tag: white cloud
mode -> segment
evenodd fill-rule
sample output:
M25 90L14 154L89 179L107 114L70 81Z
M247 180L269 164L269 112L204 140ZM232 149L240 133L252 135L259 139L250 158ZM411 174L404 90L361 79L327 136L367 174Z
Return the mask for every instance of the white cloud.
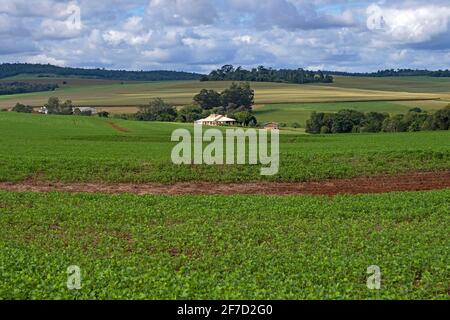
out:
M38 54L40 55L31 56L26 58L24 62L31 63L50 64L54 65L63 66L67 63L64 60L56 59L45 54Z
M434 36L448 31L450 19L450 6L423 6L415 8L401 8L401 9L386 7L381 7L378 5L372 5L367 8L367 25L370 30L376 31L387 36L391 40L407 43L415 43L429 40Z
M186 26L199 25L208 25L213 23L218 18L218 14L212 1L206 0L150 0L147 8L147 12L151 21L157 23L161 23L169 25L182 25Z

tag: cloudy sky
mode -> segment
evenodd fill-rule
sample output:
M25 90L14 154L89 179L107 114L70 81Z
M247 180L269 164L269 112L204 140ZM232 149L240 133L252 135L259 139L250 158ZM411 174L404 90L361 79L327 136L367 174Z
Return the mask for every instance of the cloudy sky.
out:
M242 65L248 67L263 65L278 68L282 67L354 71L375 71L379 69L409 67L413 68L446 69L450 67L450 0L397 0L387 1L351 0L109 0L80 0L70 1L48 0L0 0L0 62L21 62L48 63L65 66L94 67L135 70L158 70L162 69L207 72L224 64Z

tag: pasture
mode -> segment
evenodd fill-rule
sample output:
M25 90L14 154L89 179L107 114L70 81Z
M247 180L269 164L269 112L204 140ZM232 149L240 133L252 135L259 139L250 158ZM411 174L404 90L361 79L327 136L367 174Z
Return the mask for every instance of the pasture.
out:
M163 82L127 82L121 83L99 80L76 79L67 78L67 85L62 85L54 92L42 92L0 96L0 108L11 108L18 102L35 106L42 106L50 96L57 96L63 99L71 99L76 105L91 105L103 107L131 107L147 103L154 98L159 97L175 105L184 105L192 103L192 99L202 88L213 89L220 91L229 86L230 82L169 81ZM445 97L444 90L449 88L444 86L441 91L411 92L353 88L346 85L346 81L339 78L334 85L303 85L276 83L250 83L255 92L255 103L259 104L319 102L370 101L408 101L437 99ZM51 83L53 79L46 80ZM370 83L370 79L366 81Z
M280 171L276 176L264 177L260 175L260 165L222 165L218 166L198 165L173 165L170 159L172 147L176 144L170 141L172 131L177 128L193 129L191 124L144 122L72 116L49 116L34 114L20 114L0 111L0 181L38 180L43 181L84 182L158 182L169 183L187 181L235 182L268 180L273 181L306 181L380 174L391 174L412 171L448 169L450 165L450 131L382 134L367 134L307 135L293 131L282 131L280 138Z

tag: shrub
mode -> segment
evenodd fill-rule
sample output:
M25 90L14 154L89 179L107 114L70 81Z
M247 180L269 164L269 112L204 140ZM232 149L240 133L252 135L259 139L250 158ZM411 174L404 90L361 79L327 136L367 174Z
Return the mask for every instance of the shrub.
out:
M31 106L20 104L22 103L17 103L12 109L12 111L22 113L31 113L33 112L33 108Z
M202 118L202 114L203 110L199 107L194 105L195 106L186 106L181 108L178 112L177 121L179 122L190 123Z
M136 115L136 119L142 121L163 121L168 122L173 121L177 118L177 113L174 107L166 103L160 98L155 98L157 99L152 100L148 105L140 107L140 111Z
M329 127L327 126L322 126L320 129L320 133L323 134L329 134L331 132Z

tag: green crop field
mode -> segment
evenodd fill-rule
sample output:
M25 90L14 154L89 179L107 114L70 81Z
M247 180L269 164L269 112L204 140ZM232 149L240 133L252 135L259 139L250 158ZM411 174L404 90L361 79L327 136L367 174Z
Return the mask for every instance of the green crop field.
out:
M63 99L71 99L75 104L82 105L111 106L134 106L147 103L153 98L160 97L176 105L184 105L192 103L192 97L203 88L221 90L229 86L230 82L169 81L163 82L136 82L118 83L96 80L66 78L68 85L63 85L54 92L42 92L0 96L0 108L11 108L17 102L37 106L42 106L50 96L57 96ZM363 101L409 101L445 98L445 93L433 91L407 92L343 87L339 87L340 78L335 85L331 86L319 85L304 85L273 83L250 83L255 92L255 104L283 103L316 102ZM47 81L52 83L52 78ZM58 79L58 84L63 79ZM91 81L90 85L86 84Z
M307 135L290 131L282 132L280 139L280 169L277 175L270 177L260 176L260 165L224 165L218 166L196 165L189 166L172 164L170 157L174 143L170 141L172 131L177 128L187 128L192 129L192 125L103 119L97 117L49 116L31 114L18 114L10 112L0 112L0 181L15 181L28 179L49 181L160 182L197 181L255 181L267 179L281 181L303 181L337 177L348 177L386 173L395 173L419 170L450 169L450 131L382 134ZM128 131L119 131L111 123Z
M3 227L0 236L0 270L3 278L0 284L0 297L10 299L113 299L124 298L149 299L448 299L449 261L450 190L429 192L327 197L207 196L152 196L48 193L44 194L0 192L0 223ZM81 268L82 289L73 291L66 289L68 265L77 265ZM366 285L368 275L365 270L371 265L380 266L382 290L369 290Z
M299 123L304 127L312 112L336 112L343 109L352 109L364 112L379 112L392 114L401 113L407 113L412 107L419 107L423 110L431 112L443 108L450 103L445 101L427 100L423 101L376 101L354 102L337 102L315 103L301 103L279 104L269 104L256 106L254 109L258 121L263 123L273 121L287 124L288 126L295 122Z
M450 189L425 192L388 193L376 195L302 196L141 196L128 194L42 193L0 191L0 299L407 299L448 299L450 271L449 266ZM270 177L260 176L260 165L174 165L170 158L174 142L169 141L173 130L179 128L194 129L190 124L128 121L95 117L61 116L0 112L0 182L98 182L114 184L120 182L144 183L281 181L286 182L313 181L325 179L450 169L450 131L365 134L308 135L296 130L280 130L280 173ZM403 90L401 84L379 91L367 79L367 88L352 89L320 85L252 84L256 91L256 115L259 121L299 122L303 125L313 110L332 112L345 108L394 113L402 113L415 106L432 111L448 103L441 91L412 93ZM79 103L107 105L121 112L156 95L178 104L189 103L194 93L203 87L224 88L228 83L173 82L159 83L110 83L71 79L56 92L0 97L0 104L8 105L17 99L24 103L40 103L53 94ZM82 282L81 290L67 290L67 268L72 265L80 266ZM368 290L367 285L367 268L372 265L381 267L381 290ZM441 100L425 100L431 97Z

